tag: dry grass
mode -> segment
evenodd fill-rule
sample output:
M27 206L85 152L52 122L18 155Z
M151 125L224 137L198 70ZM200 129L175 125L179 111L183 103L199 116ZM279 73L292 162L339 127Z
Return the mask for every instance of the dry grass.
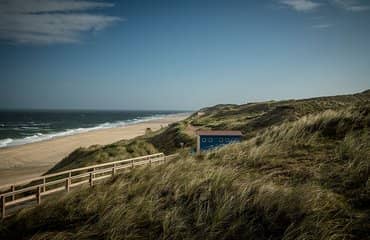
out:
M369 232L369 137L368 133L369 115L369 107L365 106L337 111L327 111L319 114L306 116L294 122L288 122L259 133L256 137L242 143L226 146L199 157L193 157L184 151L177 161L155 167L138 169L90 189L76 191L55 200L46 202L34 209L21 211L17 216L5 223L0 231L2 237L20 239L24 238L43 239L253 239L365 239Z
M104 146L100 146L98 145L87 148L78 148L48 171L47 173L53 173L70 169L82 167L109 162L115 161L146 155L153 154L158 152L156 148L151 144L147 142L140 139L136 139L132 140L124 140L111 144Z

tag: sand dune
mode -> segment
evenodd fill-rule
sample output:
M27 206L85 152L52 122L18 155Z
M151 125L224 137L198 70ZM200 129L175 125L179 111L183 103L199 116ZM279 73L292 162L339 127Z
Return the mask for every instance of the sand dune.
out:
M24 145L0 149L0 185L8 184L19 181L38 176L42 174L66 156L75 149L79 147L85 147L96 144L102 145L112 143L122 139L130 139L144 134L147 127L153 130L157 130L168 125L168 124L179 121L187 117L187 114L178 114L169 116L162 119L154 120L118 128L104 129L62 137L40 142L32 143Z

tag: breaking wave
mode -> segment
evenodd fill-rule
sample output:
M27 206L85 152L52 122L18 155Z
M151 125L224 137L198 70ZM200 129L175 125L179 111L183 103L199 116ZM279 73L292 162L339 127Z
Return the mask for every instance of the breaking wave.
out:
M58 137L68 136L80 133L82 133L102 129L121 127L148 121L160 119L166 115L156 115L156 116L137 118L132 119L123 121L113 122L109 122L103 123L93 127L86 128L66 129L65 131L50 133L37 133L33 135L22 138L12 139L13 138L0 139L0 148L21 145L36 142L52 139Z

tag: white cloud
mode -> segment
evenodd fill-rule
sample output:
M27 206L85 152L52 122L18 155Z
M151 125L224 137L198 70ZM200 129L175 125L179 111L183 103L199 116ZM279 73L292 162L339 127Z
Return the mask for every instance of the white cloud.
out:
M358 2L360 1L354 0L332 0L332 3L335 5L348 11L359 12L370 10L370 5L363 5Z
M0 0L0 12L26 13L39 13L46 12L69 11L80 11L98 8L112 7L114 5L110 3L94 2L89 1L63 0Z
M356 12L365 11L370 10L370 6L352 6L347 9L348 10Z
M66 0L0 0L0 39L17 43L43 44L68 43L79 42L84 32L99 31L116 22L123 19L117 17L87 13L86 11L99 8L112 7L114 4L88 1Z
M319 24L311 26L316 29L326 29L332 27L332 24Z
M317 8L322 4L315 2L314 2L310 0L281 0L280 2L292 8L297 11L302 11L304 12L313 10Z

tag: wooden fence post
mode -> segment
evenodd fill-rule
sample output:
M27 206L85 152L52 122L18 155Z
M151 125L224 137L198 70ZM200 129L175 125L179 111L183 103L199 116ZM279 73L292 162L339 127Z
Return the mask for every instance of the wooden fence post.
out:
M134 160L131 160L131 167L134 168Z
M41 204L41 186L38 186L36 196L37 203L38 205Z
M115 164L112 169L112 177L114 177L116 173L116 171Z
M46 190L46 179L44 176L43 181L43 192L47 191Z
M6 214L5 211L5 196L2 196L0 200L1 214L1 219L4 219Z
M14 192L15 191L15 187L13 184L11 187L11 192ZM15 196L14 193L11 197L11 200L14 201L15 200Z
M90 172L90 175L89 182L91 188L93 185L93 172Z
M66 181L66 191L69 192L70 190L70 181L71 183L70 178L67 178Z

